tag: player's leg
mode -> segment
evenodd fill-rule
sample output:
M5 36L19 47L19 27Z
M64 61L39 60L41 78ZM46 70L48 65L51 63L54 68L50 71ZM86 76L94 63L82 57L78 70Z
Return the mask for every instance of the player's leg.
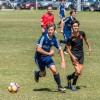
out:
M84 53L79 59L79 63L80 71L80 76L82 74L84 61Z
M63 33L64 21L63 22L64 18L62 18L61 21L61 33Z
M72 90L76 91L78 89L75 88L78 78L81 74L83 69L84 56L84 55L79 56L81 57L77 57L78 59L77 60L79 61L74 63L75 67L75 74L73 78L72 89Z
M73 77L72 88L73 92L74 91L78 90L76 89L76 85L78 78L80 74L80 68L78 63L76 66L75 64L75 73Z
M83 68L83 64L81 64L79 65L80 69L80 76L82 74Z
M56 65L52 65L49 67L52 72L54 76L54 80L55 80L58 86L58 90L64 92L66 89L62 87L61 83L60 76L55 66Z
M60 29L61 21L61 20L57 23L58 28L59 27ZM60 20L62 17L61 13L59 17L60 17Z
M67 80L67 88L69 89L73 88L72 87L71 79L73 79L75 74L75 72L74 72L71 74L66 76Z
M39 82L39 77L45 77L46 75L45 67L45 63L40 59L35 59L35 61L39 69L38 71L34 71L34 78L36 82Z

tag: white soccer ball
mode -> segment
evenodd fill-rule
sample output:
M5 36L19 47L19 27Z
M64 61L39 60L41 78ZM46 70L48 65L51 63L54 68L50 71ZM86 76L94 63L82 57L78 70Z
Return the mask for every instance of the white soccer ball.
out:
M15 82L11 82L8 86L8 91L11 93L17 93L19 90L19 85Z

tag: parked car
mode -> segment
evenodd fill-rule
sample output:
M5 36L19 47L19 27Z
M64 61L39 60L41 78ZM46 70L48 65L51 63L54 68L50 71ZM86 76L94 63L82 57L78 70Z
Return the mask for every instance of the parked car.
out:
M22 9L32 9L30 10L36 9L36 1L34 0L29 0L29 1L21 4L20 7Z
M90 9L91 5L97 0L82 0L82 4L81 7L82 5L82 10L90 10L91 8Z
M12 8L11 3L7 0L0 0L0 9L3 9Z
M99 10L100 10L100 0L96 0L92 5L91 3L90 10L90 11Z
M25 0L10 0L10 1L12 5L15 9L20 9L20 5L25 2L27 1Z
M38 8L47 8L47 7L50 3L52 5L53 9L57 9L61 2L61 0L38 0Z
M65 8L69 10L74 9L76 9L76 0L66 0L65 3Z

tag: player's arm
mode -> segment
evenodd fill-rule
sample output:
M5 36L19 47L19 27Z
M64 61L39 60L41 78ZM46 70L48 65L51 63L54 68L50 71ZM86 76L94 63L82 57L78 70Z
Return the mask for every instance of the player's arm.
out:
M63 52L63 50L61 49L59 50L62 61L61 63L61 67L65 69L66 63L65 65L65 60Z
M68 53L75 63L77 60L77 59L72 53L70 49L71 43L71 38L68 38L67 41L66 48Z
M67 18L63 19L62 23L62 27L64 27L65 23L67 23L69 20L68 16Z
M50 50L50 52L47 52L42 48L45 38L44 36L41 36L38 41L36 51L42 54L48 55L52 56L54 54L54 50Z
M36 51L42 54L49 55L51 56L54 55L54 50L50 50L50 52L46 52L45 49L44 51L40 45L38 45Z
M64 68L65 68L65 61L63 52L60 45L59 44L58 40L56 38L55 41L54 46L58 49L59 49L60 54L62 62L61 63L61 67Z
M91 54L91 47L88 40L87 36L85 34L84 39L88 47L89 55Z
M45 31L43 25L44 27L44 15L43 15L40 22L42 31L43 33Z
M73 55L70 49L70 46L66 46L67 50L68 53L75 63L76 61L77 63L77 58Z

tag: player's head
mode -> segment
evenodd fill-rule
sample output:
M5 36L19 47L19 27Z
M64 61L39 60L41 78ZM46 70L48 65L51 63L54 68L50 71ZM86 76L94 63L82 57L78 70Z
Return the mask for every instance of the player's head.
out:
M72 22L72 28L73 32L78 32L79 30L79 28L80 24L78 20L76 20Z
M47 22L47 26L46 24L49 36L53 36L54 33L56 29L56 25L52 22L49 22L48 24Z
M61 3L64 4L65 2L65 0L61 0Z
M76 15L76 9L74 9L70 11L70 17L71 15L74 19Z
M50 14L52 13L52 5L50 3L47 7L47 13Z

